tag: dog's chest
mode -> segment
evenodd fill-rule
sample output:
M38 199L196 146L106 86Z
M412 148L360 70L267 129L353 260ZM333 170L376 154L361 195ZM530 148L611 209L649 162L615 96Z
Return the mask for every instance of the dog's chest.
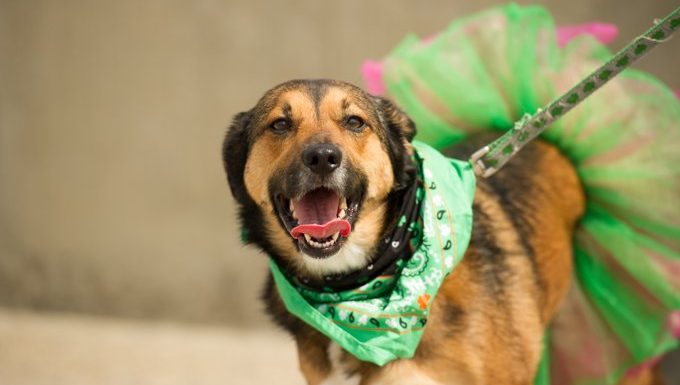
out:
M337 343L331 342L328 347L327 352L331 366L331 371L329 377L324 380L320 385L358 385L361 380L361 376L353 371L348 362L347 355Z
M361 373L358 369L360 364L356 359L344 351L337 343L331 342L328 347L327 351L331 367L330 375L320 385L357 385L365 383L369 385L442 385L420 370L418 366L415 362L408 360L399 360L390 363L377 372L372 374L370 379L362 381Z

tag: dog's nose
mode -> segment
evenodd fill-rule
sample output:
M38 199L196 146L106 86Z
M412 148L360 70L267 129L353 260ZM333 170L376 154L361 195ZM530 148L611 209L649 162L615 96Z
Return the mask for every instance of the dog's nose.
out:
M332 144L323 143L321 144L314 144L310 145L303 151L302 156L303 163L313 172L321 176L328 175L341 165L342 153L338 147Z

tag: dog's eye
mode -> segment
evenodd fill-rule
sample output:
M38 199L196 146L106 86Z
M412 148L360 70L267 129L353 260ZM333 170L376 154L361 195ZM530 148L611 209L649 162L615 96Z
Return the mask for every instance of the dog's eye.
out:
M283 118L275 120L272 124L271 122L270 128L273 132L277 134L281 134L285 133L289 131L291 127L291 124L289 120Z
M345 124L348 129L355 131L361 131L365 127L365 123L364 120L357 116L351 116L346 119L346 120Z

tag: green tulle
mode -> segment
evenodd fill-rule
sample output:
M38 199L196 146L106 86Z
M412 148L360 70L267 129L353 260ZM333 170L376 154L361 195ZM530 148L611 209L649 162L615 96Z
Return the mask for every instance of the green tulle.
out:
M547 130L542 137L555 144L574 163L587 195L587 211L577 230L575 238L575 282L552 326L548 343L549 360L543 362L537 384L614 384L627 370L678 346L668 319L680 309L680 124L680 104L669 89L649 75L629 68ZM525 113L532 113L577 83L611 56L606 48L588 36L573 39L563 50L556 45L554 22L543 8L508 5L455 21L431 41L425 42L414 36L407 37L384 61L383 78L390 96L396 100L416 122L419 130L418 139L441 149L477 132L506 130Z

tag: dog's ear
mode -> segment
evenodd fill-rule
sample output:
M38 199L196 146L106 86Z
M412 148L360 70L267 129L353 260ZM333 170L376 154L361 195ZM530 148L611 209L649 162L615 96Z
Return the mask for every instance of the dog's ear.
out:
M411 142L416 134L416 128L414 122L407 116L405 112L398 107L395 103L383 97L375 96L378 108L378 111L381 116L381 118L388 129L390 131L398 132L407 142Z
M234 117L231 125L228 130L223 143L222 152L222 156L229 185L234 198L240 203L246 205L250 200L244 184L244 171L249 149L249 143L247 131L251 118L251 113L248 111L239 113Z
M411 156L413 151L411 143L416 133L416 128L414 122L395 104L389 100L382 97L375 97L378 111L382 123L386 130L387 143L389 150L392 166L394 172L395 182L394 190L398 191L403 189L410 185L412 176L411 170L412 166Z

